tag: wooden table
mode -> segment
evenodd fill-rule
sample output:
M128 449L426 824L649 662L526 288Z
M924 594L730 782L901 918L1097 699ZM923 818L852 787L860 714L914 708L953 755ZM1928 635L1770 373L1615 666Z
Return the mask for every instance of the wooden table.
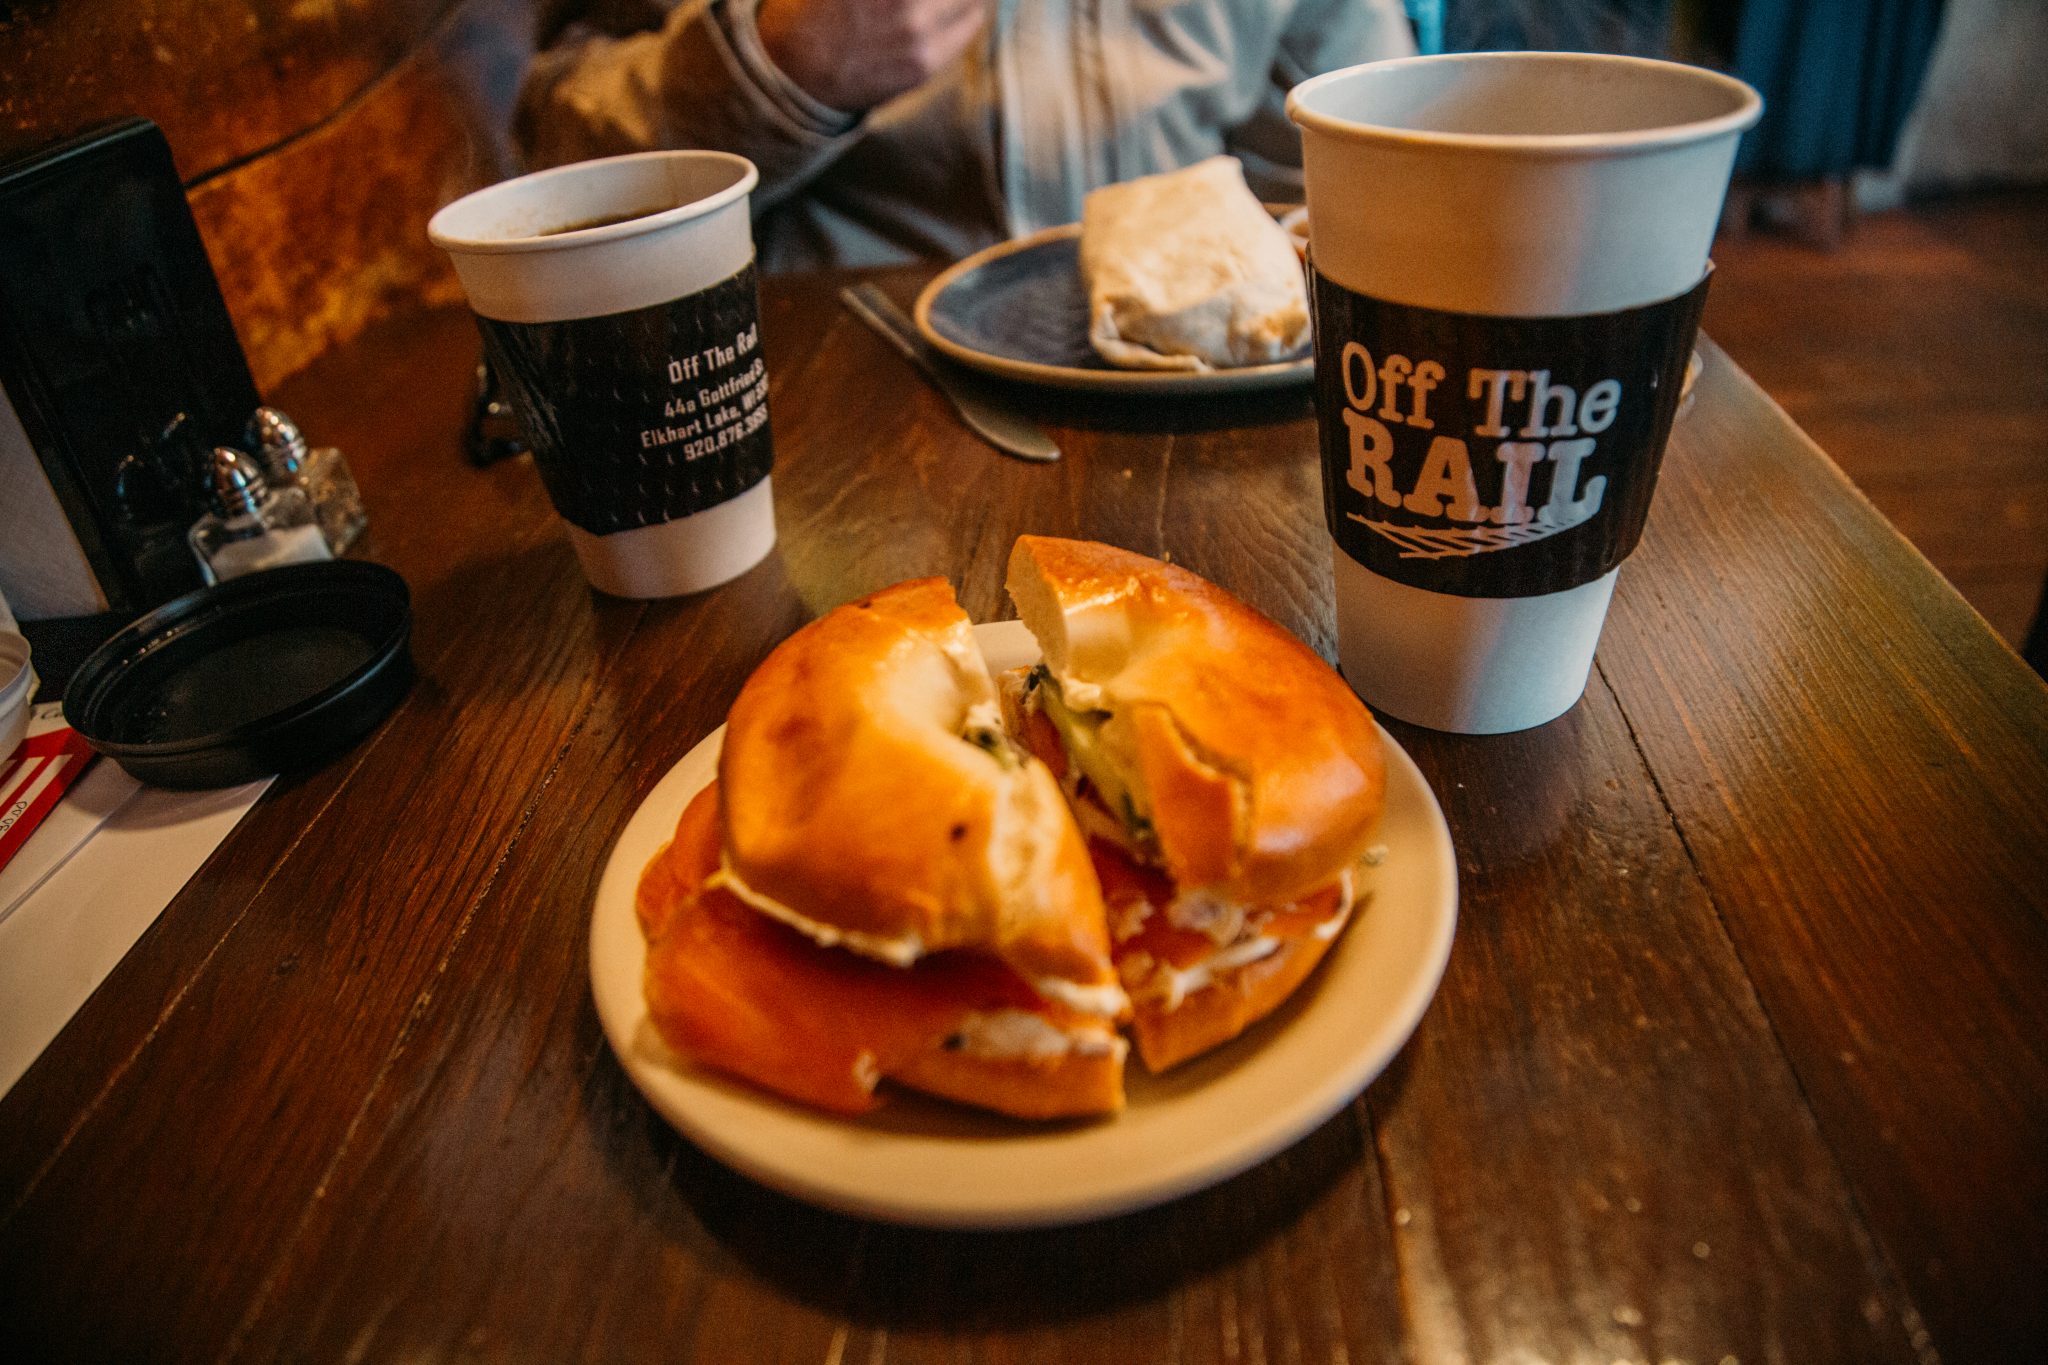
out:
M1091 536L1173 558L1223 582L1331 655L1330 582L1306 396L1140 405L1037 396L1068 457L1048 468L996 457L834 300L832 280L790 279L766 289L781 551L735 584L695 599L641 605L590 594L524 461L472 472L457 455L475 337L464 314L427 314L333 357L278 396L308 429L350 451L374 517L368 554L402 570L416 591L419 685L377 735L322 771L277 784L0 1106L0 1337L8 1359L1389 1362L1957 1362L2039 1359L2048 1325L2048 692L1718 350L1674 442L1646 540L1624 572L1589 693L1569 716L1520 736L1459 739L1396 726L1442 800L1460 853L1460 932L1439 994L1405 1053L1358 1101L1286 1153L1212 1191L1080 1229L985 1235L871 1226L793 1203L730 1173L673 1135L636 1095L601 1039L585 976L586 923L599 866L630 812L672 762L718 723L746 673L778 639L831 605L911 575L947 573L978 619L1005 615L1000 570L1018 532Z

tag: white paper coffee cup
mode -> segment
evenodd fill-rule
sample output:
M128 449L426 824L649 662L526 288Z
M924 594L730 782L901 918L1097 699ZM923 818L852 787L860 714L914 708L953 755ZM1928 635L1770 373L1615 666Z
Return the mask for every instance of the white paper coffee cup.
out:
M1619 564L1639 535L1703 301L1708 254L1740 134L1759 117L1762 102L1742 81L1700 68L1638 58L1557 53L1495 53L1398 59L1327 74L1295 87L1287 111L1302 130L1317 320L1317 378L1342 669L1371 705L1415 724L1461 733L1497 733L1537 726L1567 711L1584 691Z
M603 592L637 599L699 592L732 579L763 559L775 544L765 366L761 356L748 196L759 175L743 156L703 151L656 151L590 161L527 175L477 191L441 209L428 224L431 240L449 252L485 337L486 352L512 403L589 583Z

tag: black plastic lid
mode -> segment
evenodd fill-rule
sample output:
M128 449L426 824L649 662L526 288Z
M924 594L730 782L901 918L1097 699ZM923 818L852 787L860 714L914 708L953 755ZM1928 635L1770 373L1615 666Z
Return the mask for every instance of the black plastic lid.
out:
M271 774L316 766L358 742L392 710L412 683L410 595L401 576L379 564L336 561L268 569L179 597L130 624L93 653L74 675L64 701L67 721L93 746L140 780L167 788L227 787Z

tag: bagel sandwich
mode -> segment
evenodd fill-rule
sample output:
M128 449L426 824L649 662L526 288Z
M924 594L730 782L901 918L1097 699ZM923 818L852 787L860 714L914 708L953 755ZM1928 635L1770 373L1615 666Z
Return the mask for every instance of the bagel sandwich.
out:
M1006 579L1009 593L1044 654L1042 665L1006 674L1001 683L1006 724L1059 781L1087 841L1105 901L1114 963L1131 1001L1137 1049L1149 1069L1161 1071L1229 1040L1280 1005L1307 977L1349 920L1376 837L1384 800L1384 764L1377 724L1342 679L1304 643L1221 589L1186 570L1108 545L1026 536L1014 546Z
M1113 962L1097 874L1056 779L1004 731L996 688L948 583L927 578L898 585L828 612L774 649L743 687L730 712L716 780L684 811L673 840L642 874L637 907L648 950L645 986L652 1021L667 1043L694 1060L795 1099L846 1114L872 1108L881 1079L1027 1119L1109 1114L1122 1106L1126 1043L1116 1028L1129 1009Z

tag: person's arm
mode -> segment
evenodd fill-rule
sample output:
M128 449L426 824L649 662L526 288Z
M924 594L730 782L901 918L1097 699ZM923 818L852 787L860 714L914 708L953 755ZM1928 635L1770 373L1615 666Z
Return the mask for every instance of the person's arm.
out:
M1303 197L1299 132L1285 116L1285 98L1294 85L1316 74L1374 60L1414 54L1414 34L1399 0L1301 0L1294 7L1275 54L1267 93L1253 116L1228 135L1228 149L1242 160L1250 188L1267 202L1300 203Z
M925 83L961 54L985 25L992 0L759 0L758 28L763 45L775 64L809 95L833 108L865 111Z
M987 0L682 0L658 26L619 33L620 22L573 22L532 62L522 87L515 130L530 167L651 148L711 148L736 152L754 161L762 174L756 207L766 207L798 190L856 140L864 111L926 80L975 38Z
M593 22L572 22L529 66L522 84L514 129L529 168L655 148L706 148L736 152L754 161L762 174L756 201L764 206L795 190L852 142L859 118L812 98L780 72L763 48L755 19L756 0L683 0L657 27L619 33Z

